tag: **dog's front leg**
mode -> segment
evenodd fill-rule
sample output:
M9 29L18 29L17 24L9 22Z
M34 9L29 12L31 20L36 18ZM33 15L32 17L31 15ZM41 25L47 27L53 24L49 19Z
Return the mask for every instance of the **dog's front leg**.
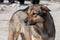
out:
M36 32L37 28L35 28L36 26L37 25L33 26L35 25L31 26L31 36L32 40L43 40L41 35L38 34L38 32Z
M26 40L31 40L31 35L30 31L31 31L29 26L25 26L24 28L23 26L24 30L23 32Z
M12 30L10 30L9 33L8 40L14 40L14 36L12 35L14 35L14 31Z
M13 26L13 22L11 20L9 26L9 31L8 40L14 40L14 39L15 27Z
M44 33L45 30L44 29L43 23L37 23L36 27L37 26L35 29L38 34L41 35L43 40L48 40L48 36L47 33Z
M21 27L19 23L16 27L16 30L14 34L14 40L17 40L20 33L20 32Z
M17 40L19 35L21 27L20 27L20 24L18 25L16 27L12 25L10 25L10 28L9 28L10 30L9 30L9 37L8 37L8 40ZM12 23L11 23L12 24Z
M9 25L9 35L8 40L17 40L21 27L19 19L15 14L11 19Z

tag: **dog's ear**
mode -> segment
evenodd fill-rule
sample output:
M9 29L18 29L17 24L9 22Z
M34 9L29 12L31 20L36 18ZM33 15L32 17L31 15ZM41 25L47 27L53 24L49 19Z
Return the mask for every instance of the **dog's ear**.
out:
M51 11L48 7L44 6L39 7L43 10L43 13L47 13Z
M27 14L31 14L31 12L33 8L34 7L30 6L27 11Z

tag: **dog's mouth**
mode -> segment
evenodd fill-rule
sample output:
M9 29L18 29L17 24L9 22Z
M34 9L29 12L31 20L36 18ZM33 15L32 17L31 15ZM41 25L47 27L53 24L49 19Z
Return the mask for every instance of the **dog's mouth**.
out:
M28 25L36 25L38 23L36 22L32 22L30 23L29 21Z

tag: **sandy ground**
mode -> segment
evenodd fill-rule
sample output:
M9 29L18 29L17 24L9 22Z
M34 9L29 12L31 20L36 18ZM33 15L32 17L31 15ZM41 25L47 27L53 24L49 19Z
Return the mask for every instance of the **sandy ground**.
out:
M9 21L12 15L15 11L20 9L23 8L23 9L28 6L25 5L24 7L22 4L22 6L16 3L10 5L6 5L6 3L4 4L0 4L0 40L7 40L8 38L8 33L9 27L8 29L9 25ZM51 8L51 12L50 12L53 17L55 23L56 31L56 40L60 40L60 26L59 28L60 24L60 3L56 2L53 2L41 1L41 4L43 4L49 8L50 10ZM29 2L24 2L27 4L32 4ZM20 38L19 37L19 39L20 39Z

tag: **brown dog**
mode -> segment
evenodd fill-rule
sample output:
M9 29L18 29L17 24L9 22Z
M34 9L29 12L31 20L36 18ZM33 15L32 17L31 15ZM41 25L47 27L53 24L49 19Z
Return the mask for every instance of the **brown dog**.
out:
M36 32L34 28L37 27L36 29L39 28L35 25L26 25L25 20L28 16L25 12L26 11L23 11L19 10L15 12L12 16L10 20L9 29L9 35L8 40L17 40L20 33L22 40L42 40L41 36ZM39 16L37 16L36 20L41 23L41 27L43 27L43 18ZM39 21L37 20L40 19ZM29 9L29 8L28 7L28 9ZM39 25L40 25L40 24L39 23Z
M11 18L9 27L10 31L9 29L9 35L8 40L17 40L20 33L22 40L55 40L55 28L54 23L52 17L49 12L50 10L46 7L42 5L34 5L32 6L31 6L27 8L28 10L27 12L26 10L27 14L24 12L26 11L19 11L15 12Z
M38 31L36 32L39 33L42 36L43 40L55 40L55 26L54 26L54 22L52 17L51 14L49 13L50 9L48 9L46 6L40 5L39 4L35 4L35 5L29 7L27 14L29 16L26 18L27 21L25 23L29 25L36 25L36 24L39 24L37 26L38 27L37 29ZM38 28L40 28L40 30L38 30ZM40 25L42 23L42 26ZM41 30L41 29L43 29ZM38 26L39 26L39 27ZM40 33L39 32L40 32Z

